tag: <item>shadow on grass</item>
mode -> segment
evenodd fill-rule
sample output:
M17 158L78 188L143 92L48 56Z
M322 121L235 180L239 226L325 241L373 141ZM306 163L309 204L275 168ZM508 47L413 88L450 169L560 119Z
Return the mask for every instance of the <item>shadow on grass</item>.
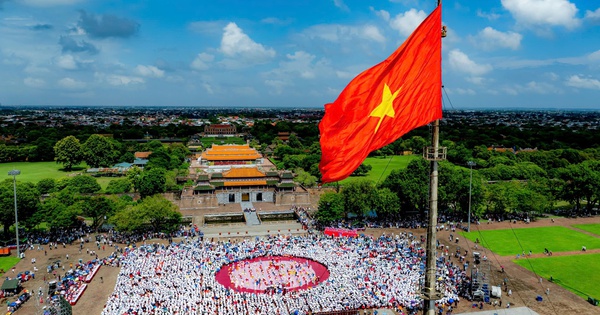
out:
M67 173L78 172L83 171L87 169L87 167L83 166L75 166L68 170L67 169L63 167L64 168L60 168L57 170L63 172Z

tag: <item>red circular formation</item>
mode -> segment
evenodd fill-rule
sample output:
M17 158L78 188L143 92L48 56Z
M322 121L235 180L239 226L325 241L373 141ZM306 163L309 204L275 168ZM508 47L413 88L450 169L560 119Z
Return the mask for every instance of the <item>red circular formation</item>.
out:
M326 266L314 260L305 258L289 256L263 256L233 262L223 266L216 272L215 277L218 283L230 289L240 292L261 293L305 290L316 286L329 278L330 274Z

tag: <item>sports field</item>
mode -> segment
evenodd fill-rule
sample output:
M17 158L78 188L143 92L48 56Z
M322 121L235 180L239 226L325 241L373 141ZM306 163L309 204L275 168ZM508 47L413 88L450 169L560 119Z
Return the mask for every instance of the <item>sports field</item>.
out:
M553 278L554 282L585 299L589 296L596 298L600 298L600 286L597 285L600 283L600 254L587 254L583 255L573 255L513 260L515 263L529 270L534 272L540 277L546 279ZM540 291L546 290L544 286Z
M600 224L575 224L577 225L573 225L573 227L578 228L597 235L600 236Z
M361 179L366 179L370 180L374 182L380 182L384 180L391 172L393 170L406 168L409 162L420 157L421 156L415 155L393 155L395 156L379 157L367 157L363 164L371 165L372 169L368 172L366 176L351 176L341 181L340 180L340 185L354 180Z
M596 238L573 230L562 226L556 226L552 227L522 228L495 230L473 230L469 233L461 232L462 235L474 242L478 237L481 244L488 249L499 255L504 256L521 254L524 250L527 254L530 250L534 254L543 253L545 248L553 252L579 251L584 245L589 249L596 249L600 248L600 238Z
M36 183L40 180L46 178L51 178L58 179L67 176L72 173L77 173L83 171L87 167L83 163L79 166L75 167L72 171L68 172L63 170L63 165L55 162L12 162L10 163L0 163L0 176L4 176L12 179L12 176L8 176L8 171L15 169L20 170L21 174L16 176L17 180Z
M82 163L68 172L63 169L63 165L55 162L12 162L8 163L0 163L0 180L2 180L2 174L6 174L6 179L12 179L12 176L8 175L9 170L18 169L21 173L16 176L17 181L37 183L42 179L50 178L57 179L82 173L84 173L87 168L86 164ZM115 179L115 177L96 177L97 181L103 189L105 189L109 181Z

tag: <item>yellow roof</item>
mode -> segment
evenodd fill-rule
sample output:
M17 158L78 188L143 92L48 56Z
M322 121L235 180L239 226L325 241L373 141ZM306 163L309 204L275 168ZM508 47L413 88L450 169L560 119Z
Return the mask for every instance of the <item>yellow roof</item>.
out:
M224 182L224 186L250 186L263 185L267 185L267 184L266 180L255 180L253 181L228 181Z
M256 160L262 156L254 149L249 147L249 145L214 145L203 152L201 156L203 160L214 161L229 161L236 160L234 161L249 160Z
M266 175L265 174L254 167L255 168L232 168L228 171L223 172L223 177L226 178L249 178L266 177Z

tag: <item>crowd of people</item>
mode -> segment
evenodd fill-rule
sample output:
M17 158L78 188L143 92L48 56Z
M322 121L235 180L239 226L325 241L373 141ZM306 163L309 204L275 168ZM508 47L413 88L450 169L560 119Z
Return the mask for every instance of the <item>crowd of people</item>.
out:
M425 269L425 250L420 239L408 232L398 235L384 235L378 238L366 236L336 238L316 234L305 236L285 236L281 235L242 240L238 242L202 240L198 238L187 238L178 243L167 245L147 245L126 249L120 258L121 268L113 293L108 299L102 315L163 313L174 314L306 314L314 312L378 308L394 308L405 314L414 314L422 308L421 292ZM326 266L330 276L321 283L305 290L288 290L274 291L269 294L245 292L219 284L215 276L224 265L249 259L272 256L301 257L316 261ZM463 269L449 261L442 253L437 260L437 285L444 297L437 303L441 305L450 301L458 301L460 292L464 292L468 286L468 278Z

